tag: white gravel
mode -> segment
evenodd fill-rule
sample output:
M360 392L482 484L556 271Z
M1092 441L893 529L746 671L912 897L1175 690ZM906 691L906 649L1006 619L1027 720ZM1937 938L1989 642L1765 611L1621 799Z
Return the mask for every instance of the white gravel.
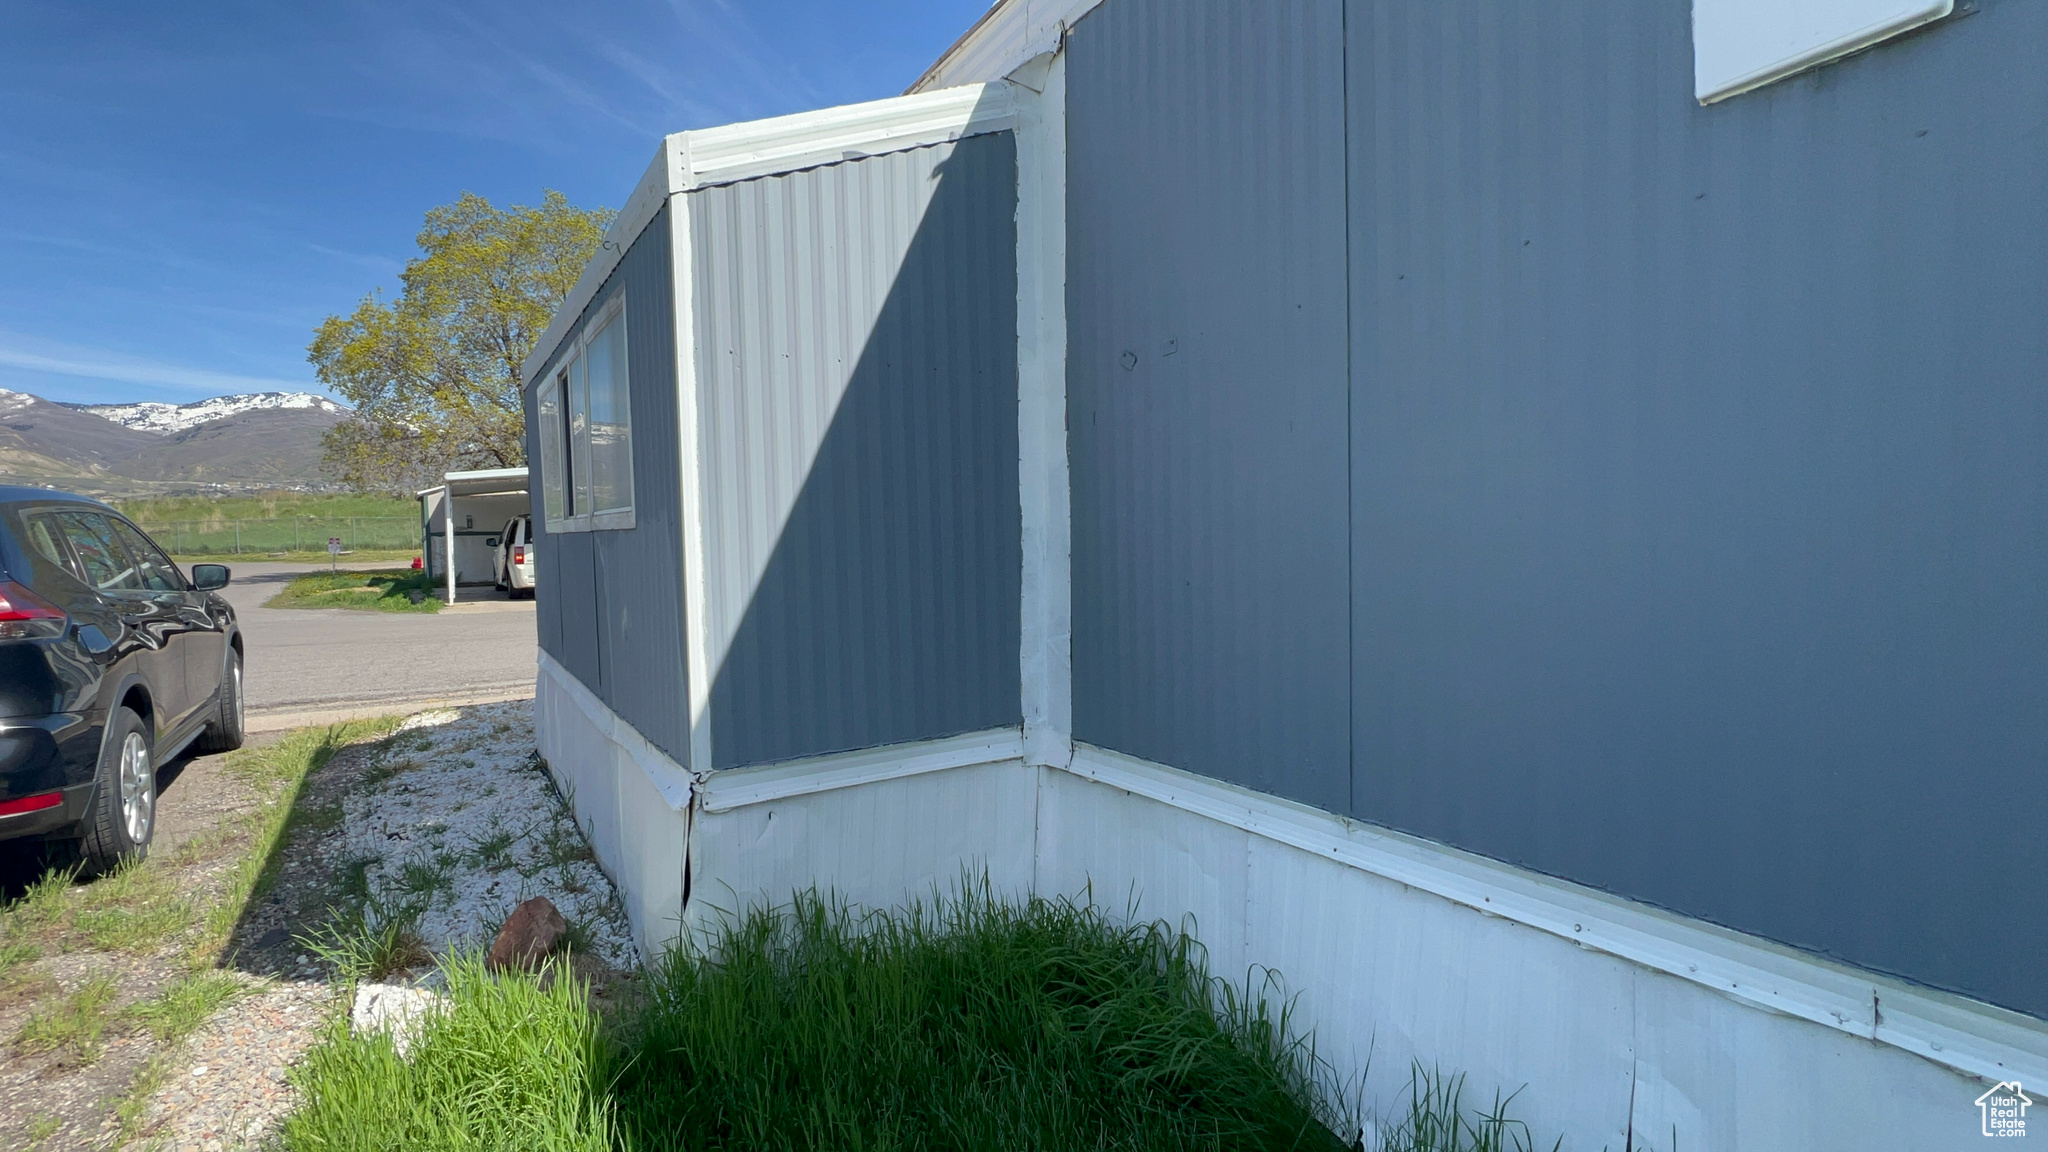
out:
M418 907L417 932L437 954L454 947L486 948L515 905L536 895L549 898L582 938L584 949L614 967L631 968L638 960L614 886L594 862L583 836L535 755L531 702L521 701L423 713L407 720L394 735L361 790L344 800L343 856L363 864L373 901L385 908Z

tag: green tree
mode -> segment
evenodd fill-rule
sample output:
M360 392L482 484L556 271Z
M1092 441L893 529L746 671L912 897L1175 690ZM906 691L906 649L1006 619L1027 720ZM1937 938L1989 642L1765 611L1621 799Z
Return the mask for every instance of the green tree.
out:
M355 409L353 416L326 434L323 459L328 470L359 490L405 492L431 485L448 469L513 467L525 462L520 367L602 241L613 211L576 209L559 192L547 191L540 206L499 209L473 193L428 212L417 242L422 252L401 273L402 291L394 304L373 292L349 316L329 316L318 329L308 353L319 380Z

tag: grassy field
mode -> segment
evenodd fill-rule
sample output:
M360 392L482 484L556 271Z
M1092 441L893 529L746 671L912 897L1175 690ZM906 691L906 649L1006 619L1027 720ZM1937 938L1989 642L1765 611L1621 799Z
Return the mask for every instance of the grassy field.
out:
M238 497L161 497L117 502L117 506L169 552L186 561L203 560L233 563L236 559L325 560L328 538L340 538L347 554L358 560L404 560L418 554L420 537L417 503L407 499L360 495L276 492Z
M293 579L264 606L272 608L349 608L396 612L436 612L444 605L435 597L436 586L422 571L395 568L386 570L325 572L315 573ZM413 591L421 594L416 603L412 597Z
M301 517L327 520L357 517L418 517L418 503L413 499L353 494L327 494L281 491L234 497L185 496L116 501L115 506L131 519L143 524L163 522L256 520Z

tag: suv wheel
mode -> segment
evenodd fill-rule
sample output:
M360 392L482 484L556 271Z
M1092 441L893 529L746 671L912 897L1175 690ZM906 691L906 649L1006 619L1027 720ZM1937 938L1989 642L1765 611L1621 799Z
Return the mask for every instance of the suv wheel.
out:
M145 722L129 708L119 707L112 712L103 746L94 801L85 821L81 846L87 871L103 874L125 860L143 858L154 835L156 780L151 743Z
M216 692L215 717L194 744L195 749L204 753L216 753L234 750L242 746L245 738L245 716L243 658L240 652L230 649L228 663Z

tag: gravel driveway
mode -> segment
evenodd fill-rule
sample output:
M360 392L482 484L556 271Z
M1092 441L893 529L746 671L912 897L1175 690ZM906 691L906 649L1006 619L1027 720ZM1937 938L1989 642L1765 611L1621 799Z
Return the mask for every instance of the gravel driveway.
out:
M149 861L131 874L49 890L0 905L0 1148L208 1152L263 1147L295 1100L288 1071L348 1008L347 981L299 940L370 902L411 905L408 930L421 946L414 972L369 974L383 980L432 979L427 956L454 946L484 948L514 903L545 895L573 925L574 965L601 1002L630 991L635 958L619 901L534 754L530 703L515 701L423 713L380 740L371 724L307 775L300 790L249 768L256 750L184 760L167 778L160 802L160 839ZM245 861L263 858L248 830L289 802L295 815L275 857L275 872L239 904L222 896ZM161 1021L181 989L212 988L212 996L168 1036ZM97 986L92 1035L53 1034L53 1025ZM32 877L0 873L13 897ZM231 916L214 936L214 907Z

